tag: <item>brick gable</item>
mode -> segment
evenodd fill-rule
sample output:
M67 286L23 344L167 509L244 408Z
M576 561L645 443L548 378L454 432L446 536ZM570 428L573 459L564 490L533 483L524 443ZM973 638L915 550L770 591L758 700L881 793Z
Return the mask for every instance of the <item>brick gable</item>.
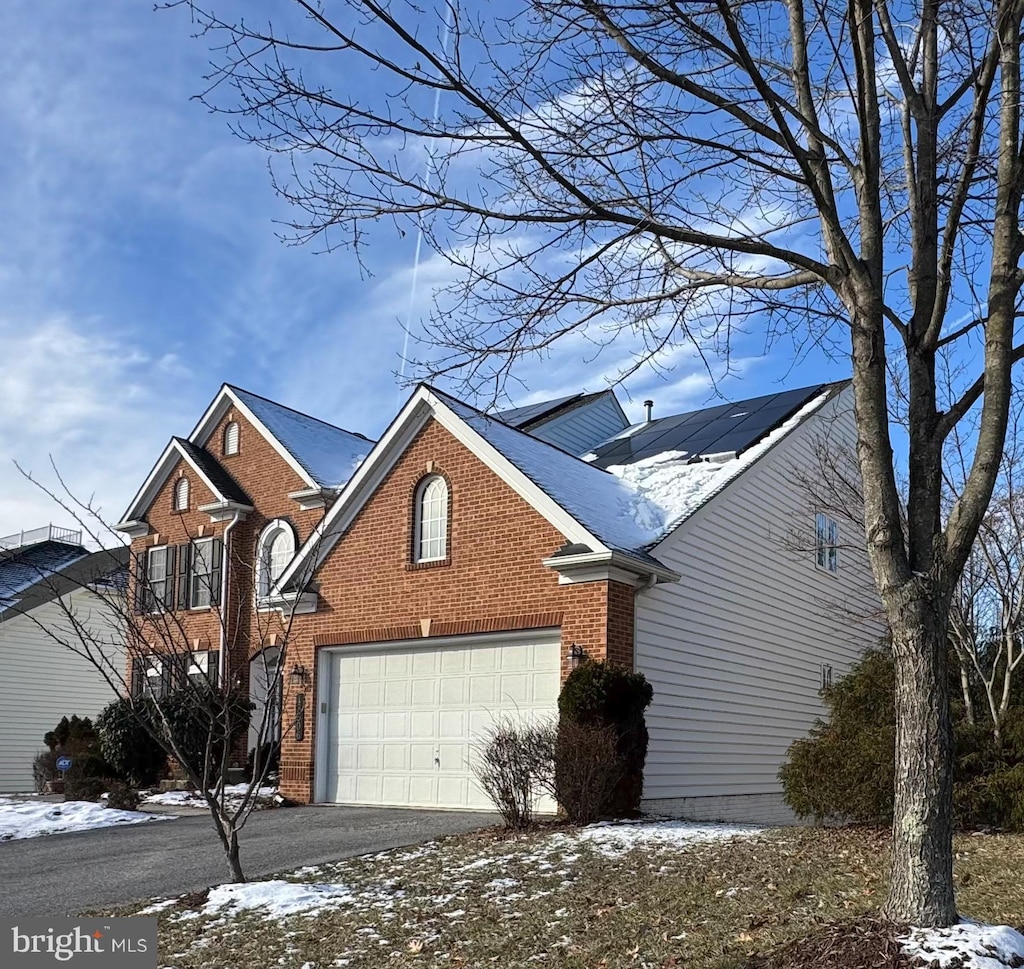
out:
M319 586L320 605L316 614L296 616L288 649L288 666L298 663L315 672L317 650L323 647L561 626L563 676L569 671L569 649L574 642L592 656L632 665L632 588L620 583L559 584L557 574L540 563L563 545L565 537L440 424L432 420L423 427L324 561L315 578ZM412 561L415 492L420 481L428 473L442 473L449 484L449 554L446 562L418 565ZM282 793L299 801L311 800L316 717L308 724L303 744L286 736L282 759ZM318 684L314 683L310 713L319 707ZM286 699L286 724L293 708Z

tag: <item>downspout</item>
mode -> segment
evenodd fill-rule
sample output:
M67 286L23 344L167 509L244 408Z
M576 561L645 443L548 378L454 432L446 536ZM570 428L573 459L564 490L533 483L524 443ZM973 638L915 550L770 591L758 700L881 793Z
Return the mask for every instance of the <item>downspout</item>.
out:
M241 518L240 512L235 509L232 519L225 527L223 535L222 578L221 598L221 620L218 681L222 689L226 682L227 664L226 660L227 644L227 628L226 613L228 598L230 559L229 551L230 533Z

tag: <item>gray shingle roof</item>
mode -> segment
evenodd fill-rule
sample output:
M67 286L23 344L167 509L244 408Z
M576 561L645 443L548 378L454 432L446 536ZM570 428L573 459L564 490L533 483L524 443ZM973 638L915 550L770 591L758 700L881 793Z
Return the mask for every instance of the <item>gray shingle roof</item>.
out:
M28 588L66 566L88 555L87 550L81 546L52 541L46 541L11 550L0 551L0 611L10 605Z
M198 446L183 438L176 437L175 440L178 445L202 471L224 499L246 505L251 505L252 501L242 488L217 460L213 455L204 448Z
M306 471L320 487L335 488L345 484L368 454L375 443L362 435L340 428L245 390L232 386L231 389L251 412Z

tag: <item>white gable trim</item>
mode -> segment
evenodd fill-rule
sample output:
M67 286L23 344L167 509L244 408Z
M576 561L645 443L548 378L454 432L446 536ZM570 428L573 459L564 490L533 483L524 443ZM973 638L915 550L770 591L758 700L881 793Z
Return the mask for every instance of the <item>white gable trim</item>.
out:
M298 461L240 399L229 385L225 384L187 439L194 444L204 447L218 424L232 406L257 430L282 458L310 488L319 490L321 486L312 478L310 474Z
M181 446L176 439L172 439L167 446L140 490L136 495L122 521L115 526L117 530L128 533L137 532L142 524L142 519L178 461L184 460L220 503L229 501L217 488L200 467Z
M308 577L318 567L429 419L433 418L515 491L570 542L588 545L595 553L612 551L454 412L428 387L421 385L415 392L341 492L338 499L279 579L277 589L287 588L298 572Z

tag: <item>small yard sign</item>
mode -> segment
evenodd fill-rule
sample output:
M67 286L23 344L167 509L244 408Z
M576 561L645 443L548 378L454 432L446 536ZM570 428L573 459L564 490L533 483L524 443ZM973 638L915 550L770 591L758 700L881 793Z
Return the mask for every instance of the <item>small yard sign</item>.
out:
M57 758L56 765L57 769L63 773L67 771L71 768L73 761L71 757L65 755Z

